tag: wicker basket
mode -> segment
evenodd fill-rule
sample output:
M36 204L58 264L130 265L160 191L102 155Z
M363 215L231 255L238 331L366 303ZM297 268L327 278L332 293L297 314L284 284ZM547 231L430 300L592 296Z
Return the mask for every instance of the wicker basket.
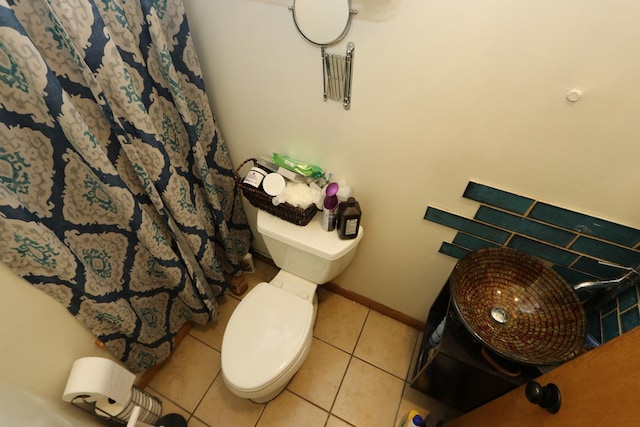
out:
M253 162L254 166L258 163L255 158L250 158L242 163L234 172L234 176L243 194L251 204L255 207L265 211L286 221L300 226L304 226L308 224L318 211L314 203L305 209L299 208L285 202L281 203L277 206L273 205L272 201L272 197L260 189L256 188L244 183L239 173L240 169L248 162Z

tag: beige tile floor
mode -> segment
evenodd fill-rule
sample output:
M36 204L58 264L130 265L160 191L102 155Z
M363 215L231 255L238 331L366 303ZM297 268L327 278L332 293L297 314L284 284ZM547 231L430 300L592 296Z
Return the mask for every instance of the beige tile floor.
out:
M273 400L265 404L258 404L237 397L226 389L221 374L220 350L224 329L231 314L242 298L230 294L219 299L221 313L217 322L193 328L162 369L149 384L147 391L163 400L163 413L180 413L187 419L189 427L286 427L290 426L323 427L396 427L411 408L425 413L438 407L438 403L411 388L408 382L414 353L421 336L417 330L320 287L318 291L318 309L312 346L308 358L284 391ZM277 272L277 268L256 259L256 273L248 275L250 289L262 281L269 281Z

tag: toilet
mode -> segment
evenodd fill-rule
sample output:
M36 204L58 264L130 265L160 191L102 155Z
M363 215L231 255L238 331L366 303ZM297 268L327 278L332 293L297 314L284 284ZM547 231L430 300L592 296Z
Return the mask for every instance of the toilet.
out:
M341 240L336 232L323 231L321 224L322 213L318 213L309 224L303 227L282 220L260 209L257 216L257 227L274 262L281 269L272 281L260 283L244 297L232 314L224 333L221 351L221 367L225 384L236 395L262 404L276 397L286 386L305 360L311 345L317 308L316 287L320 284L326 283L340 274L352 260L363 234L361 226L356 238L349 240Z

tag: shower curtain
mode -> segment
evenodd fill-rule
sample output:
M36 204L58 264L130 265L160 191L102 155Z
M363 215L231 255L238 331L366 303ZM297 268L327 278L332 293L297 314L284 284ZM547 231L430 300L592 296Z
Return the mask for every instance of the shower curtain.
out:
M203 324L218 316L216 297L226 291L226 278L240 273L240 260L248 252L251 237L227 148L217 128L204 91L201 72L181 0L0 0L0 240L0 260L36 287L54 297L134 372L140 372L168 358L177 332L188 320Z

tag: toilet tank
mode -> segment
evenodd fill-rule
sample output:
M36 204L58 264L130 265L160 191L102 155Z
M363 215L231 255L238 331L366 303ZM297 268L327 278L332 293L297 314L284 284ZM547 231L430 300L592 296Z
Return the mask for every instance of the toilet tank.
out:
M257 215L257 229L264 239L265 244L275 264L282 269L318 284L326 283L340 274L349 264L354 256L359 242L363 235L363 228L360 226L357 238L342 241L338 236L337 231L328 232L323 230L321 225L322 213L318 212L307 226L299 226L280 219L260 209Z

